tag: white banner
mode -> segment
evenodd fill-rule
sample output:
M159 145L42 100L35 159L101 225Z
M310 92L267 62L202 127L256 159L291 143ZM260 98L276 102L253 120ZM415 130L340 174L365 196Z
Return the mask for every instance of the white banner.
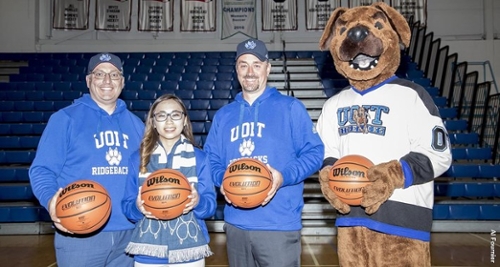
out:
M427 0L392 0L391 6L397 10L408 20L413 16L413 22L420 21L420 25L426 25L427 13Z
M221 39L225 39L233 36L240 33L253 38L257 38L256 18L256 4L255 0L248 0L244 1L238 0L222 0L222 35Z
M181 31L197 32L201 32L216 31L216 1L212 0L181 0Z
M173 31L173 0L139 0L139 6L138 31Z
M340 0L306 0L306 30L323 30L327 23L331 14L335 8L340 6Z
M380 1L382 0L350 0L349 3L349 8L361 6L367 6L371 5L376 2L384 2L390 5L390 0Z
M131 20L132 0L96 0L96 13L95 28L96 30L119 31L129 31L131 28Z
M292 31L298 29L297 6L297 0L262 0L262 31Z
M53 28L56 29L79 30L84 30L88 29L89 17L89 8L90 0L55 0L53 8Z

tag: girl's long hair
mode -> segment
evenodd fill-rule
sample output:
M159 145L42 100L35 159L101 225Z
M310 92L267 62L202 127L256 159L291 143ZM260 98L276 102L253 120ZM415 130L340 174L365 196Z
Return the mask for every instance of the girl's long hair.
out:
M140 147L140 153L141 157L140 162L140 173L147 173L147 168L146 168L150 161L150 157L157 145L159 141L159 135L157 131L154 127L154 111L159 104L164 101L169 100L173 100L177 102L182 108L182 112L184 113L186 123L183 129L182 133L189 141L192 145L196 146L192 129L192 125L188 113L187 109L182 100L176 96L171 94L166 94L157 98L149 110L146 120L145 126L145 130Z

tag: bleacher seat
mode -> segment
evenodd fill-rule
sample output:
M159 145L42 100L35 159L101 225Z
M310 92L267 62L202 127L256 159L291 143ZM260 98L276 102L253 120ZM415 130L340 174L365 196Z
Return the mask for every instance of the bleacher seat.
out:
M229 99L211 99L210 102L210 109L217 110L226 105L229 103Z
M44 95L44 91L26 91L25 94L25 99L31 101L41 101L45 99Z
M219 65L219 59L217 58L208 58L208 57L203 60L203 65L206 66L215 66Z
M196 81L188 80L181 80L183 81L179 81L178 88L180 90L195 90L196 88Z
M235 72L235 66L233 65L219 65L217 66L218 72L219 73L223 72L227 72L231 73Z
M141 81L127 81L124 88L128 90L137 91L139 91L143 89L143 82Z
M179 82L177 81L165 80L167 81L161 82L161 89L164 90L174 90L178 89L178 86Z
M137 81L142 82L147 81L148 75L149 74L143 73L139 73L135 72L137 73L133 73L129 75L128 76L128 81Z
M166 73L165 76L165 81L173 81L177 82L181 80L182 73Z
M120 96L121 99L126 100L134 100L138 99L138 94L136 90L123 90Z
M136 66L135 69L134 73L145 74L150 74L152 71L152 65L138 65L140 66Z
M201 72L200 74L199 72L198 79L200 81L215 81L216 79L216 74L212 72Z
M197 86L197 89L193 91L194 95L194 98L197 99L211 99L212 97L212 90L208 90L200 89Z
M63 82L53 82L53 91L59 91L57 92L66 91L70 91L72 87L72 83L67 81Z
M214 91L228 91L232 89L232 81L220 81L218 80L214 82Z
M490 164L490 165L481 164L480 166L479 164L479 169L480 177L485 178L500 178L500 165L494 165ZM499 196L500 198L500 195L496 195Z
M194 89L180 89L179 87L179 89L175 91L175 95L180 98L183 99L193 99L194 95Z
M2 151L1 155L0 156L0 164L31 164L35 156L35 152L26 150L27 151Z
M193 99L189 102L191 103L190 108L191 109L201 109L205 110L209 109L210 105L210 100L206 99Z
M212 98L215 99L227 99L231 98L231 90L229 89L222 89L218 90L214 89L212 92ZM219 88L217 86L217 81L215 87L215 88Z
M150 109L152 102L153 101L147 100L132 100L128 101L130 102L129 108L132 110L139 111L147 111Z
M44 99L47 100L51 101L64 100L63 93L66 91L55 90L53 91L48 91L44 93Z
M168 73L183 73L184 71L184 65L170 65L168 69Z
M201 73L217 73L218 71L218 69L216 65L203 65L205 66L201 66Z
M143 90L153 90L157 91L161 89L161 80L149 80L144 82L143 83Z
M199 77L199 73L187 72L181 74L181 81L198 81Z
M11 184L7 185L4 185L0 186L0 201L25 201L34 200L35 198L31 189L31 185L21 184Z
M451 133L453 134L449 134L450 141L452 145L478 145L479 143L479 135L476 133Z
M76 91L84 92L86 93L88 92L88 88L86 82L84 81L75 81L71 82L71 90Z
M0 169L0 182L10 183L19 182L29 182L28 167L3 167L1 168Z
M463 131L467 130L467 120L445 120L443 121L445 126L448 131Z
M231 81L235 79L235 74L234 74L231 72L220 72L216 74L216 81Z
M147 81L149 81L160 82L165 80L165 75L161 73L149 73L147 76Z
M138 100L154 100L162 94L158 94L159 90L145 90L143 91L139 91L138 94Z
M188 110L189 118L190 116L191 121L206 121L208 117L207 114L207 110Z
M152 73L156 73L163 74L167 73L168 71L169 66L167 65L155 65L157 66L153 66L152 71Z
M199 90L209 90L213 89L214 85L214 82L212 81L205 80L201 80L196 82L196 89Z

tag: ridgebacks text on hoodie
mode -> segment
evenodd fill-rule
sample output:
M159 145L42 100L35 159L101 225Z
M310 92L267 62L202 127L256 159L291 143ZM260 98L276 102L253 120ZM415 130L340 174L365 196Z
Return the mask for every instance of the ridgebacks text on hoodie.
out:
M293 231L302 229L301 216L303 205L303 181L321 167L324 151L324 147L303 104L295 98L282 95L276 88L267 87L261 96L251 106L243 98L241 92L235 97L235 101L221 108L215 115L204 148L209 155L212 167L212 173L215 185L220 187L225 170L230 163L241 158L252 158L257 159L281 172L283 177L283 183L272 200L266 206L249 209L236 208L231 205L226 205L224 212L225 221L241 229L253 230Z
M134 225L124 216L121 207L128 171L128 161L131 154L139 148L144 129L144 123L126 108L125 102L119 99L115 111L110 115L98 106L89 94L85 94L71 105L58 111L52 115L41 137L35 158L29 170L29 174L33 192L43 206L48 210L48 203L58 189L80 179L88 179L97 181L105 187L111 196L112 208L111 216L103 231L111 231L133 229Z

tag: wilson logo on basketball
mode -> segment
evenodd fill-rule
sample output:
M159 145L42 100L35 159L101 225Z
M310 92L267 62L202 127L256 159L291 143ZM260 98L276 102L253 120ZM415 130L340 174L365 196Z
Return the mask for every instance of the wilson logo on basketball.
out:
M165 201L176 200L180 198L180 193L175 193L177 194L171 194L159 195L149 196L148 199L149 201L158 202Z
M70 209L74 207L94 202L96 199L95 195L91 195L93 196L90 196L79 199L63 204L61 208L64 210Z
M75 189L82 188L94 188L94 185L89 183L74 183L70 185L63 189L59 195L59 197L61 197L68 192Z
M236 171L247 170L254 171L260 173L261 173L261 168L256 166L249 165L245 163L241 163L243 164L235 164L229 167L229 173L235 172Z
M180 185L180 183L181 183L179 179L170 177L166 177L162 175L163 176L154 177L147 179L147 188L156 184L167 183L176 184Z
M350 170L349 167L346 167L342 168L334 168L333 171L333 177L342 176L354 176L363 178L365 177L365 173L364 171Z
M241 182L235 181L237 182L231 182L229 183L230 187L259 187L261 183L260 181L249 181Z

